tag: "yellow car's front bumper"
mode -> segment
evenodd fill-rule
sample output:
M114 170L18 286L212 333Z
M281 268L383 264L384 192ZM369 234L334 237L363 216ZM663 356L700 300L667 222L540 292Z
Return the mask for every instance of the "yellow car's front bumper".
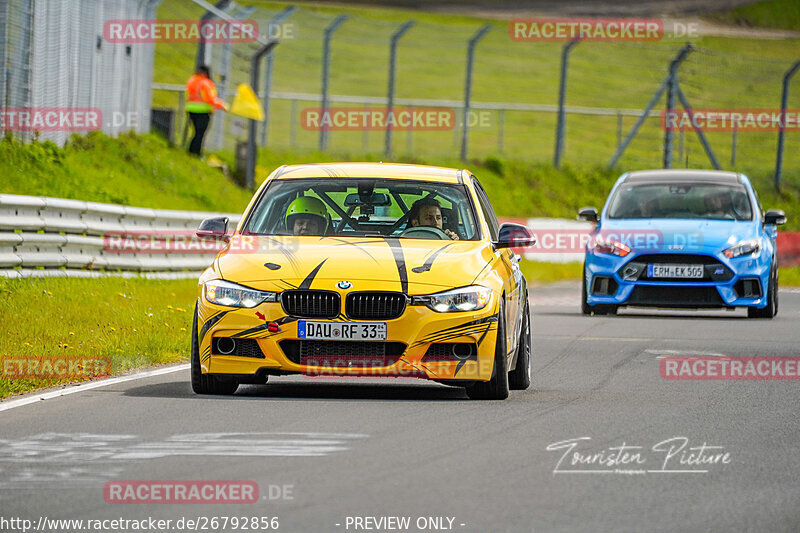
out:
M286 316L280 303L264 303L253 309L234 309L211 304L201 297L198 302L198 341L201 371L205 374L236 376L240 378L256 378L271 374L297 373L311 375L420 377L435 380L486 381L491 380L494 364L497 324L497 302L495 297L484 309L473 312L439 313L421 305L408 305L400 318L376 322L387 322L387 343L400 348L395 355L383 360L386 364L379 364L380 359L367 357L369 365L362 359L349 357L347 353L301 359L290 352L291 341L298 341L298 319ZM250 357L219 354L220 350L211 341L216 338L233 338L236 343L252 338L257 344L259 350L250 350ZM451 346L450 342L472 344L457 355L447 352ZM364 321L348 321L336 319L328 322L343 324L357 324ZM433 343L438 345L429 351Z

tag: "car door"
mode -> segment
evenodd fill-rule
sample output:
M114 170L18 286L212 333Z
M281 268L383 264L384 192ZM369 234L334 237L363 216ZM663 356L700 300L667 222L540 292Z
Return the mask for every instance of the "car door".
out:
M499 269L503 274L505 301L506 345L508 353L517 345L521 323L521 313L522 305L521 296L524 286L521 282L522 276L516 255L509 247L493 250L499 262ZM490 239L494 242L498 241L499 224L487 195L477 179L473 176L473 183L479 202L481 210L489 228Z

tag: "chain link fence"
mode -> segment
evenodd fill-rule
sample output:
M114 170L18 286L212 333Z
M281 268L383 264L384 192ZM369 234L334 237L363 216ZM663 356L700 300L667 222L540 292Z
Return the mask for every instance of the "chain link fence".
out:
M464 107L467 91L471 92L467 157L482 158L500 155L533 162L552 162L556 143L563 42L518 42L509 37L508 23L490 23L490 31L476 44L471 83L466 87L467 44L482 26L467 21L442 24L406 18L392 11L372 16L349 14L330 36L328 107L386 109L389 78L391 36L410 20L412 25L397 41L394 106L452 109L457 120L447 131L394 130L390 150L385 129L354 128L330 129L323 145L322 132L306 123L304 110L322 107L325 34L341 13L302 7L286 14L277 36L280 40L259 81L259 95L268 111L268 121L259 125L258 146L272 149L395 156L458 158L464 139ZM609 165L639 119L642 123L614 163L624 168L663 167L668 147L672 167L713 167L695 131L676 131L669 139L663 123L668 90L648 110L648 104L668 75L670 64L686 43L667 34L660 42L578 42L568 56L563 102L565 114L561 163ZM698 37L696 46L678 66L676 84L694 109L780 108L782 77L800 55L782 42ZM765 173L775 165L777 132L773 131L704 131L709 147L721 167ZM250 83L250 61L256 45L213 45L206 51L221 91L229 100L238 83ZM182 51L169 47L169 64L156 65L156 104L181 111L182 85L192 68L197 48L188 46ZM214 150L230 150L248 133L243 120L218 113L206 146ZM230 2L225 11L233 16L257 20L266 29L282 11L240 6ZM787 179L800 181L800 150L792 149L796 134L789 131L784 166ZM204 15L203 7L165 2L158 15L163 18ZM789 93L789 109L800 109L800 87ZM677 111L685 107L674 92Z
M42 110L59 110L56 116L63 117L80 110L95 110L97 114L96 128L90 125L85 129L99 129L113 136L125 131L146 132L150 130L154 45L145 43L135 45L107 42L104 37L104 22L114 19L153 19L159 0L0 0L0 60L3 68L0 89L0 102L5 111L2 129L24 140L37 138L63 144L74 129L62 124L40 128L12 122L18 115L8 115L9 110L26 110L31 116Z

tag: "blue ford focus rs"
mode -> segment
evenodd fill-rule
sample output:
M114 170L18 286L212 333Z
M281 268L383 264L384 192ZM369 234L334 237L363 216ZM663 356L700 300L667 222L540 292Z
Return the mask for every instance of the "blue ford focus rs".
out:
M778 272L775 240L778 226L786 221L784 213L778 210L763 211L756 193L746 176L733 172L686 170L653 170L627 173L620 177L614 186L601 213L592 207L579 210L579 218L597 223L587 242L583 275L582 310L584 314L614 314L623 306L674 308L727 308L746 307L750 318L773 318L778 312Z

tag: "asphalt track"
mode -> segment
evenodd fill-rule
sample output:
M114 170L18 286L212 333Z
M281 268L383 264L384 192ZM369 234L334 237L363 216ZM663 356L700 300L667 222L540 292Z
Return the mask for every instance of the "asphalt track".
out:
M616 317L582 317L577 310L578 289L573 284L533 289L534 381L531 390L513 393L507 402L470 402L459 389L413 380L314 379L297 377L274 379L268 385L242 387L235 397L197 397L190 391L188 370L109 386L0 412L0 517L84 519L277 516L284 532L393 531L389 529L355 529L347 517L411 517L411 531L434 531L416 528L418 517L451 517L453 532L644 531L800 531L800 426L797 415L800 398L797 381L668 381L659 375L659 358L665 355L800 356L800 291L782 291L779 317L773 320L746 320L744 312L626 312ZM102 490L108 480L156 480L254 480L260 487L260 502L240 505L108 504ZM641 446L643 464L620 466L607 473L563 471L603 469L603 465L558 464L565 449L546 450L551 444L588 436L575 449L587 455L620 446ZM651 448L678 436L688 440L687 446L721 446L730 462L707 465L681 464L677 454L664 465L664 454ZM291 497L276 497L270 486L291 486Z

